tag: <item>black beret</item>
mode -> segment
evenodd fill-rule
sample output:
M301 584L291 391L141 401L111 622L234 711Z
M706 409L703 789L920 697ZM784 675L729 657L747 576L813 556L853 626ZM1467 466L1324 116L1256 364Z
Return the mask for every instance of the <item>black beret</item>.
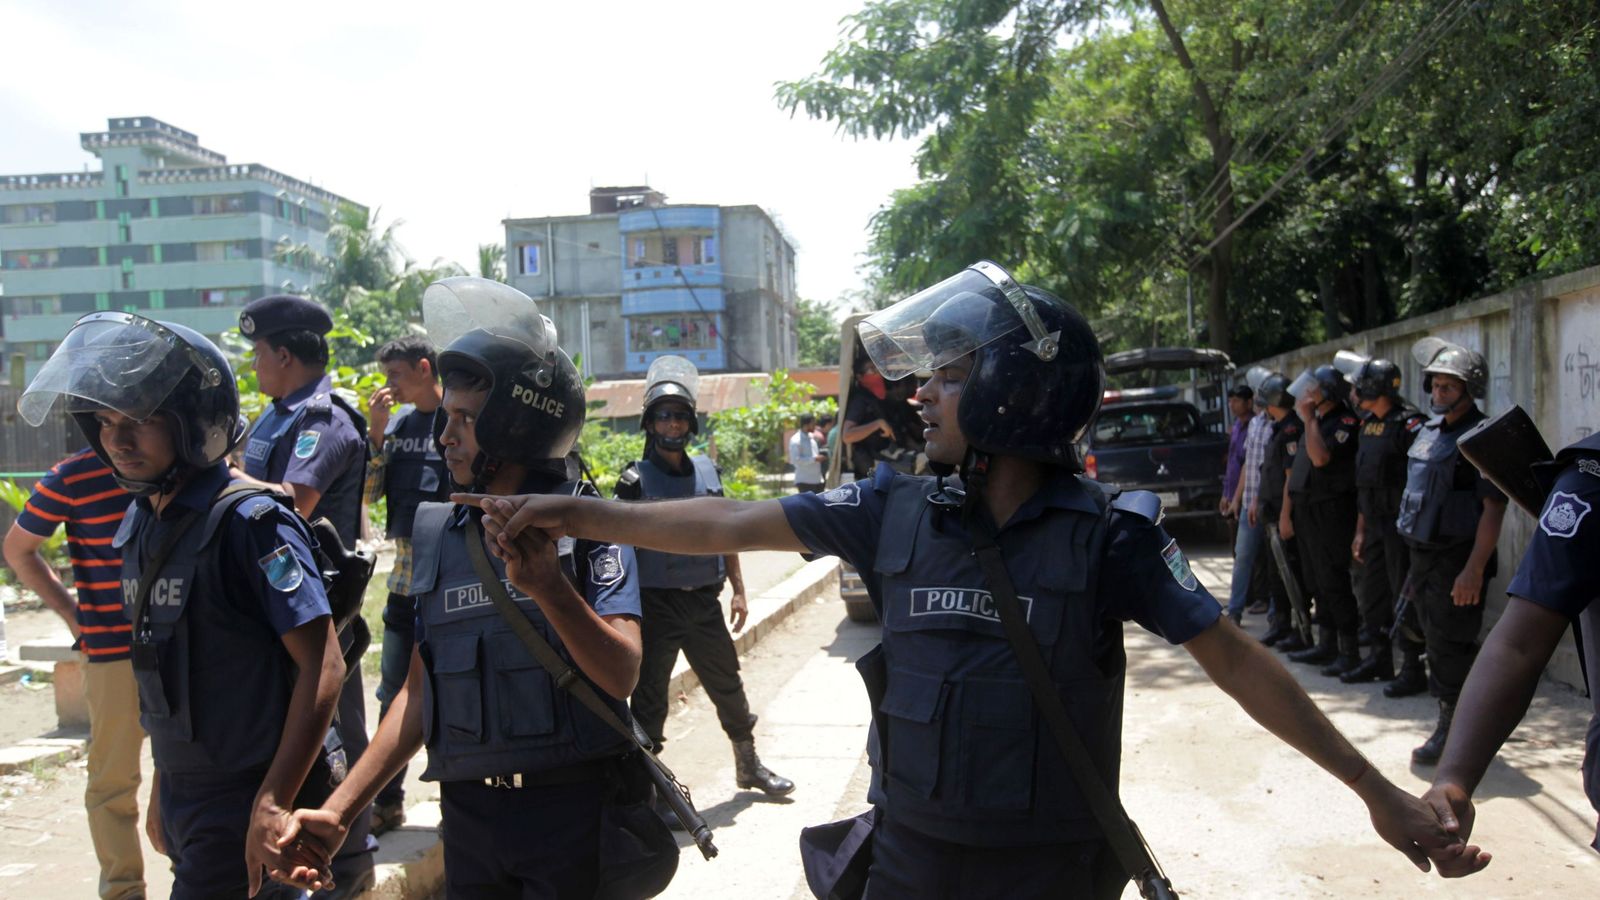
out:
M246 338L257 339L290 330L304 330L325 336L333 327L332 319L326 309L312 300L293 295L273 295L256 299L245 306L239 317L239 330Z

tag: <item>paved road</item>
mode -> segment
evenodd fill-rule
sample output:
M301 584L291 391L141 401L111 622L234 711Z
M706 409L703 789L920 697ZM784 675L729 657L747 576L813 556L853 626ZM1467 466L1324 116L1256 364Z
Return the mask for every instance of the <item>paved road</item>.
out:
M1208 682L1186 654L1134 628L1127 629L1128 671L1122 794L1176 884L1186 897L1386 898L1425 895L1483 898L1592 896L1600 879L1600 856L1587 847L1595 820L1585 801L1579 771L1588 701L1560 685L1542 684L1532 713L1484 782L1477 838L1497 856L1486 873L1452 883L1418 872L1373 835L1362 807L1348 790L1263 731ZM795 839L801 826L850 815L864 807L866 702L850 662L877 640L875 628L847 623L836 599L811 603L761 642L744 661L751 702L761 716L756 738L764 760L799 784L793 797L779 803L733 787L731 751L702 692L695 691L678 701L668 727L667 760L687 783L715 828L722 856L708 863L688 848L668 897L805 898ZM94 874L81 824L82 772L69 769L0 803L0 898L91 896ZM1316 700L1387 776L1412 792L1425 788L1428 770L1411 771L1408 752L1431 728L1433 711L1428 699L1385 700L1375 686L1344 686L1299 665L1291 669ZM1227 584L1230 561L1215 547L1190 548L1196 571L1213 591ZM1246 625L1259 634L1263 623L1247 618Z

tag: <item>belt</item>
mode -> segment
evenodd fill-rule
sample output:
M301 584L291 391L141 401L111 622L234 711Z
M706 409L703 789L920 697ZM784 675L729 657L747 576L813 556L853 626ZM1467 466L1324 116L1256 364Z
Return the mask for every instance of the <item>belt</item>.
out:
M505 774L486 777L480 780L485 786L502 789L513 789L572 784L601 780L607 773L611 760L596 760L582 763L534 772Z

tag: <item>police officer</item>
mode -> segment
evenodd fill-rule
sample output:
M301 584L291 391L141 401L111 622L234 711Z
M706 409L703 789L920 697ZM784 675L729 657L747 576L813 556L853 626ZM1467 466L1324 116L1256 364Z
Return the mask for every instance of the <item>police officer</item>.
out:
M369 398L369 461L364 495L368 504L386 500L386 537L394 541L395 558L387 586L389 592L384 610L380 684L377 693L382 719L407 676L414 639L415 603L411 586L413 551L411 537L416 508L421 502L439 502L448 498L448 474L434 438L435 414L442 400L435 347L424 337L407 335L381 346L375 357L387 383ZM381 834L404 823L404 768L374 800L372 833ZM402 404L392 415L392 405Z
M1459 695L1459 706L1431 788L1425 795L1445 826L1470 839L1475 816L1471 798L1495 755L1526 712L1544 669L1570 624L1576 627L1582 644L1588 693L1594 705L1583 764L1584 786L1591 809L1600 815L1600 663L1600 565L1600 518L1592 513L1600 503L1600 434L1592 434L1560 451L1554 463L1541 466L1554 482L1520 566L1507 589L1509 599L1504 612L1488 635ZM1442 876L1466 875L1481 869L1489 860L1468 847L1436 857ZM1600 851L1599 825L1592 846Z
M1397 517L1397 529L1410 549L1406 588L1416 606L1425 641L1431 690L1439 703L1439 716L1433 733L1411 754L1414 764L1436 764L1446 741L1461 687L1477 653L1487 581L1496 573L1495 551L1506 506L1505 496L1459 453L1456 443L1463 433L1485 417L1473 401L1486 395L1488 366L1480 353L1430 336L1413 344L1412 353L1421 367L1433 417L1423 426L1408 451L1407 478Z
M325 335L333 326L328 312L315 302L298 296L274 295L247 303L239 317L239 331L253 343L253 365L260 391L273 400L249 430L245 442L243 471L249 478L277 487L293 498L295 509L307 522L324 516L332 522L346 547L354 547L360 536L363 485L367 460L366 422L359 410L334 391L326 369L330 353ZM378 845L369 835L370 816L363 816L333 869L340 886L336 896L354 896L374 880L372 853ZM349 673L341 693L335 728L351 763L358 759L368 743L362 675L358 667ZM371 641L365 621L358 615L340 637L343 651Z
M1296 395L1297 412L1307 424L1303 446L1290 471L1288 511L1280 517L1290 526L1287 530L1300 537L1299 548L1316 601L1318 641L1315 647L1289 654L1292 661L1323 666L1322 675L1339 676L1359 666L1359 618L1350 575L1350 549L1356 526L1355 458L1358 441L1358 421L1346 403L1349 388L1342 374L1331 364L1317 367Z
M1291 606L1291 596L1300 595L1297 582L1293 595L1286 589L1285 576L1298 579L1300 570L1297 544L1291 532L1286 538L1279 530L1286 492L1288 473L1302 444L1304 429L1302 420L1294 408L1294 398L1288 393L1289 381L1282 373L1272 372L1261 382L1259 393L1272 420L1271 435L1262 463L1261 484L1257 497L1256 521L1264 524L1271 557L1265 567L1268 574L1268 590L1277 612L1261 642L1287 653L1306 649L1311 645L1295 626L1295 611ZM1282 548L1289 570L1286 574L1278 565L1272 541ZM1309 607L1299 610L1302 618L1309 624Z
M1356 360L1351 373L1351 392L1363 414L1356 459L1356 480L1359 514L1351 554L1358 565L1358 591L1362 627L1369 637L1371 652L1358 667L1340 677L1345 684L1395 679L1391 639L1395 603L1404 581L1409 553L1394 524L1405 482L1406 454L1427 418L1400 398L1401 372L1394 362L1381 358ZM1403 696L1417 680L1425 682L1414 612L1407 607L1400 637L1403 659L1400 677L1384 689L1389 696Z
M416 641L407 682L392 702L367 754L321 810L296 813L317 843L334 847L358 812L421 746L428 749L424 780L440 782L447 894L453 898L593 897L599 880L602 802L613 788L614 763L631 745L552 680L486 594L469 556L468 541L478 540L477 512L460 506L424 503L417 510L413 533L417 608ZM508 285L466 276L437 281L424 294L424 317L431 337L444 347L438 358L444 388L441 448L453 482L488 494L576 492L565 461L584 423L585 399L581 378L533 301ZM639 603L632 549L589 541L546 541L532 533L497 548L490 565L509 582L511 599L537 630L624 719L640 660ZM315 883L309 871L279 873Z
M739 672L738 654L721 617L720 597L725 579L733 585L729 619L735 631L743 628L748 612L738 554L690 556L639 549L637 555L643 612L643 653L639 682L631 701L636 720L659 749L663 742L668 707L667 684L681 648L717 710L720 724L734 746L736 785L778 797L792 792L795 784L764 767L755 750L753 732L757 717L751 713ZM668 354L654 361L647 372L641 428L647 434L643 459L630 463L619 478L615 493L620 500L651 500L722 495L718 469L707 457L686 452L689 435L697 433L696 404L698 372L689 360Z
M255 495L232 504L215 500L231 480L224 459L243 434L237 392L228 362L210 341L186 327L119 312L98 312L81 318L26 391L19 405L24 418L39 425L57 396L67 395L69 410L102 463L112 468L120 485L137 497L112 542L121 551L124 604L132 624L132 656L143 725L150 736L156 771L146 829L154 847L172 859L175 898L244 898L260 886L263 867L277 867L278 843L303 782L313 801L328 794L330 771L320 752L333 712L344 668L305 524L269 495ZM271 884L261 896L298 896Z
M877 747L870 798L878 810L867 895L896 897L1037 896L1120 896L1126 879L1035 710L972 546L975 528L993 532L1018 595L1029 599L1025 617L1102 778L1114 790L1118 779L1123 673L1122 621L1131 619L1189 651L1252 715L1357 789L1389 841L1421 860L1414 838L1434 845L1444 839L1431 815L1372 770L1320 713L1271 654L1226 619L1156 519L1152 495L1120 498L1079 477L1074 441L1096 412L1104 384L1099 347L1084 317L1053 294L1016 284L999 266L984 261L871 317L860 328L878 369L898 378L922 369L933 374L916 394L930 461L944 473L962 472L965 494L934 478L902 475L880 465L872 478L823 492L752 503L710 497L632 507L546 497L478 498L503 541L531 532L611 535L676 553L713 553L754 546L841 556L860 571L884 620L883 643L860 662L875 700Z

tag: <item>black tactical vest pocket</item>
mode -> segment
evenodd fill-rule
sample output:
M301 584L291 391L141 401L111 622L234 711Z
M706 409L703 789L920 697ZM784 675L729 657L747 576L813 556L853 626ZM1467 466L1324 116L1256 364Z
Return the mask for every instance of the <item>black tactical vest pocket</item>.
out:
M432 642L434 702L438 725L446 743L480 742L484 739L482 687L479 674L479 635L473 634L447 637Z
M959 686L959 731L953 780L961 793L960 803L968 808L1009 811L1026 811L1032 802L1035 761L1036 732L1033 726L1033 702L1026 683L1022 680L969 678Z
M530 654L515 634L499 634L491 637L489 647L494 673L494 704L501 733L510 738L530 738L548 735L555 731L554 688L550 675Z
M880 709L887 727L886 745L889 757L885 762L885 772L888 778L925 798L931 798L937 786L940 766L942 719L947 687L942 677L901 668L892 672Z

